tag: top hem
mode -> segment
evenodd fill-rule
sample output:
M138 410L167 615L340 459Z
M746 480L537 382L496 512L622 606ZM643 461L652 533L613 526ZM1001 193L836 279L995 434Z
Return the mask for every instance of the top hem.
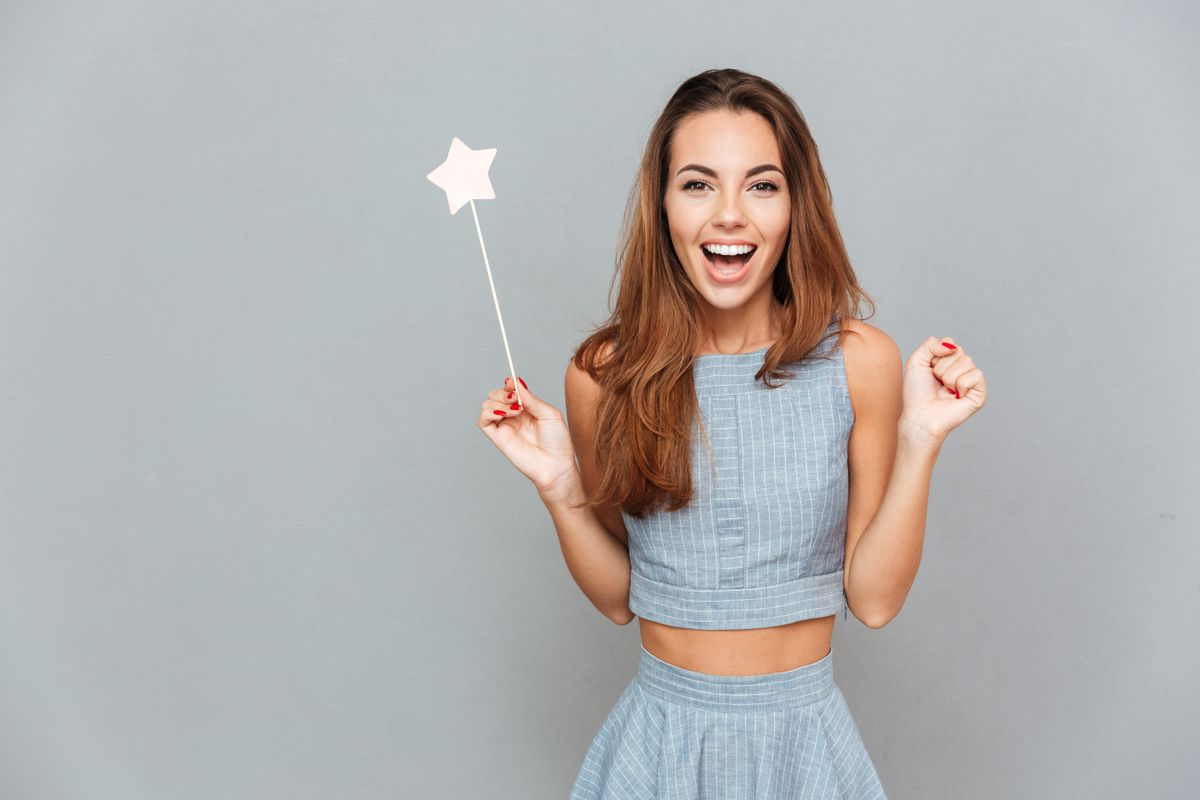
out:
M631 569L629 610L639 617L677 627L714 630L747 629L776 626L806 619L835 615L846 608L842 569L821 575L807 576L771 586L699 589L657 582Z

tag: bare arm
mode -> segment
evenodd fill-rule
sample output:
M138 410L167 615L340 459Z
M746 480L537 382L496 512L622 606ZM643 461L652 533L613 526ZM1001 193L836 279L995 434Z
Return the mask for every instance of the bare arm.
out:
M883 499L878 511L861 536L852 563L847 593L853 591L870 627L881 628L897 616L914 582L921 561L931 477L938 454L938 446L910 440L901 427L898 431L898 450Z
M846 348L847 378L853 383L852 398L856 419L850 447L851 503L847 534L845 589L857 617L872 627L882 627L898 614L912 586L920 564L932 472L945 437L987 403L986 379L971 357L949 337L927 337L901 367L898 348L888 335L860 321L853 322L864 333L861 343Z
M596 486L597 477L594 455L595 414L600 390L590 375L569 363L564 381L569 428L580 468L549 489L538 492L553 520L566 564L575 582L598 610L617 624L628 624L634 617L628 606L630 583L630 562L626 544L627 535L618 510L614 508L574 509L571 505L583 502L590 487Z
M903 361L898 347L885 332L855 319L847 323L863 337L847 336L845 348L847 375L851 383L855 420L850 443L850 496L845 564L845 590L855 616L872 628L883 627L898 614L914 582L921 560L931 477L939 447L910 436L902 417Z
M598 610L617 624L628 624L634 616L629 610L630 564L627 548L603 526L593 509L572 509L568 505L581 502L585 495L581 481L576 479L556 496L541 495L554 523L562 552L568 568L578 586Z

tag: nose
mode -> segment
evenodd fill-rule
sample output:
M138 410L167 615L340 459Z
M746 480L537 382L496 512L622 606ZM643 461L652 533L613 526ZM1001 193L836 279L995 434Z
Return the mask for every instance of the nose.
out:
M739 192L731 192L723 195L723 199L719 203L713 219L714 225L721 227L736 227L745 223L745 216L741 206L741 198Z

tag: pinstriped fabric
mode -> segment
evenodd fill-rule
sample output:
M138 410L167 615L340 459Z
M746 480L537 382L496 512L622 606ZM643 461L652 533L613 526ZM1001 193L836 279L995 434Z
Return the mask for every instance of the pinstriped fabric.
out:
M684 669L659 659L641 648L638 671L619 698L588 749L570 795L570 800L886 800L886 795L843 696L833 677L832 650L818 661L788 671L755 675L716 675Z
M628 534L631 567L630 608L638 616L679 627L702 629L744 629L774 626L846 611L843 570L848 501L848 441L854 421L840 347L834 337L810 360L785 365L795 376L772 390L754 378L768 348L742 354L696 356L692 376L701 415L693 429L691 465L696 495L688 506L674 512L662 511L639 518L622 513ZM835 316L825 332L836 331L841 321Z

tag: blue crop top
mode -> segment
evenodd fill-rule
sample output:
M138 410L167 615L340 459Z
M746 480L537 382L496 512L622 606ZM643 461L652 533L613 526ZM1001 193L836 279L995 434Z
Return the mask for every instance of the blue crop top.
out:
M835 336L819 346L821 356L833 352L833 360L816 359L783 365L796 376L771 390L754 378L768 347L741 354L706 354L694 358L693 377L700 413L711 444L711 466L698 421L693 424L691 459L694 495L690 504L674 512L658 511L639 519L621 512L628 534L631 571L629 609L638 616L673 626L697 629L746 629L775 626L846 611L843 574L848 498L848 440L854 421L841 351ZM826 332L839 328L836 317Z

